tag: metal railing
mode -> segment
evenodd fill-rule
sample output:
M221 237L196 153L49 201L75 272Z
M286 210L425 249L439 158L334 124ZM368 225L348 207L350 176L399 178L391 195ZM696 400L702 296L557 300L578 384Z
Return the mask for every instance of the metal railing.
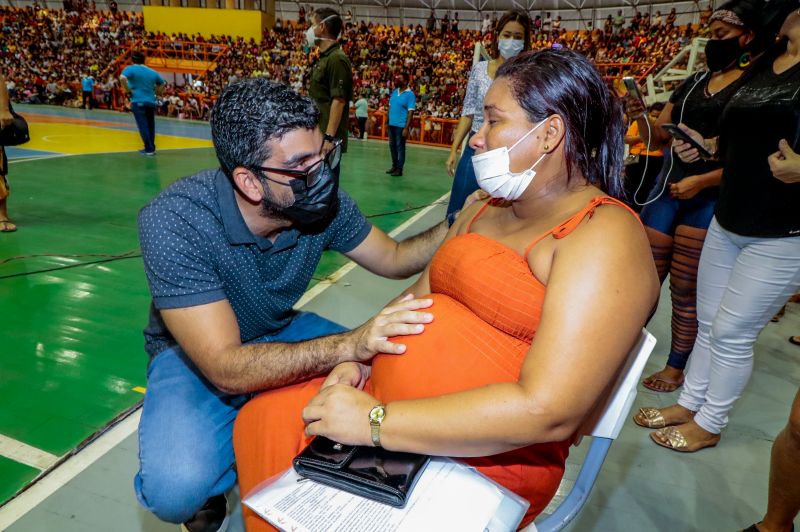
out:
M407 142L415 144L443 147L450 147L453 141L458 120L434 117L426 115L415 114L411 120ZM369 116L367 121L366 130L368 138L374 138L388 140L389 134L388 118L386 111L369 111ZM354 132L357 128L357 119L352 111L350 117L350 130Z
M188 73L201 75L214 68L219 60L229 50L226 44L191 41L182 41L163 39L144 40L139 47L145 53L147 65L154 68L168 69L178 73Z
M595 65L606 80L615 80L627 76L635 77L640 84L656 69L656 62L598 62Z

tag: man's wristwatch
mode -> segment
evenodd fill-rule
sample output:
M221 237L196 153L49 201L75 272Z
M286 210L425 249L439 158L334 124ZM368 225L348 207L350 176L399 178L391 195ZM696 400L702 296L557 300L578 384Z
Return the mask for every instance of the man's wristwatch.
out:
M380 428L386 414L386 409L385 405L379 404L372 408L369 414L369 420L371 428L371 435L372 441L375 447L381 447L380 434Z
M330 135L326 133L325 135L324 133L324 141L330 142L334 142L338 139L334 136Z

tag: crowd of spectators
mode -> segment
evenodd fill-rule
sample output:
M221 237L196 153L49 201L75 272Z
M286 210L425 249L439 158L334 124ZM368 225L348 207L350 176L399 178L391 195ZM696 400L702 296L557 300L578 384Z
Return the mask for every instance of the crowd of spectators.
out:
M301 92L318 51L305 44L305 10L296 21L277 20L273 28L265 30L261 44L241 37L145 33L142 14L122 11L99 11L82 0L65 1L65 9L1 7L0 18L4 38L0 47L0 63L7 76L12 101L81 106L81 81L88 76L93 77L95 97L108 104L118 84L115 60L132 47L174 49L201 47L217 54L215 68L198 77L169 85L159 105L160 114L188 118L207 119L214 97L227 84L242 77L265 76L285 82ZM357 23L347 14L341 45L353 64L355 98L365 97L373 111L387 108L394 71L403 70L411 76L422 114L436 117L458 118L476 42L488 44L494 39L489 15L478 30L459 29L457 18L446 14L438 22L433 13L425 25L392 27L363 20ZM552 18L549 13L534 18L533 48L560 47L574 48L593 59L608 76L640 75L667 62L696 35L692 26L676 27L674 10L665 16L638 14L626 21L621 12L606 19L602 27L585 24L585 29L569 32L561 26L561 17Z
M68 3L69 10L61 9L0 7L0 30L4 38L0 42L0 67L5 73L11 99L16 102L81 105L81 92L80 81L88 75L96 79L98 90L110 92L118 82L108 68L123 51L141 37L144 30L141 15L123 11L114 13L97 11L82 3Z

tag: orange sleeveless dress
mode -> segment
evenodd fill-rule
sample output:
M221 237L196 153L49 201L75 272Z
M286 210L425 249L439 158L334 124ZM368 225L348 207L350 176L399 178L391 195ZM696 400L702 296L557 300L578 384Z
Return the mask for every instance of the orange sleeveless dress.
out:
M533 246L547 236L564 238L600 205L611 204L622 206L634 214L626 205L610 197L597 197L570 219L532 241L522 256L504 244L470 231L472 225L491 203L483 207L470 223L466 233L452 238L439 249L431 262L430 275L434 320L422 334L398 339L408 347L404 355L376 355L367 389L382 402L438 396L502 382L517 382L526 355L532 343L540 319L546 288L530 271L527 257ZM241 494L246 494L259 483L291 466L291 461L309 441L304 435L300 411L317 392L322 382L322 378L260 394L242 409L235 423L234 442ZM493 456L462 459L467 463L529 501L531 505L521 526L527 525L543 510L554 495L562 478L571 440L533 445ZM245 519L248 531L274 530L266 523L245 507Z

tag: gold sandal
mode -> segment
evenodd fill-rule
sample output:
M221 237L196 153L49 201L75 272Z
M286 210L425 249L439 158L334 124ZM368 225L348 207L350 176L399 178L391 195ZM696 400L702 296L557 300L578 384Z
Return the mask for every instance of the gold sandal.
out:
M696 452L702 449L716 446L719 440L694 450L689 450L689 444L685 437L677 427L671 426L659 430L650 434L651 439L658 445L678 452L691 453ZM656 433L667 440L667 443L664 443L657 438Z
M666 427L666 422L660 409L649 407L644 407L639 409L639 412L633 417L633 421L639 426L652 429L660 429Z

